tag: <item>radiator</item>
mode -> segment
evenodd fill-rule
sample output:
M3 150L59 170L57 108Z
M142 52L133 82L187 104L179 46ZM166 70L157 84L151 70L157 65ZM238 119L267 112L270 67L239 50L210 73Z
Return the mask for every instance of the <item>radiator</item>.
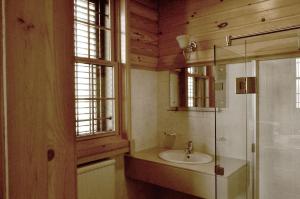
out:
M107 160L80 167L77 170L77 183L78 199L115 199L115 160L109 159L111 160Z

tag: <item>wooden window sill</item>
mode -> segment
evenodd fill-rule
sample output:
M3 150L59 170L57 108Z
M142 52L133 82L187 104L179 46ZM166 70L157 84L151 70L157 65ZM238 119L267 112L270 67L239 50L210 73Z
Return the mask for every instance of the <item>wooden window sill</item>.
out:
M77 165L110 157L117 155L122 154L129 152L129 141L126 139L120 138L122 137L118 135L116 136L112 136L96 138L88 139L77 140L77 146L76 144L77 150Z

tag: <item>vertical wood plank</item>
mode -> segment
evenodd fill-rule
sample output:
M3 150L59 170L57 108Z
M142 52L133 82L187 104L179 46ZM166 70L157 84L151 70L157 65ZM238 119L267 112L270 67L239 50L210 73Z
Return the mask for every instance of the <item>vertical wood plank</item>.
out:
M62 198L71 199L76 198L76 169L75 130L75 108L74 73L74 60L73 23L74 25L73 16L73 0L56 0L52 1L45 1L48 3L53 3L51 11L52 18L48 17L46 18L53 20L48 24L52 24L52 40L49 44L53 44L50 50L49 65L49 69L47 72L51 80L51 91L47 95L47 99L51 99L48 108L48 113L50 113L48 122L51 122L51 127L47 133L48 137L48 149L52 147L55 151L55 155L54 160L49 162L48 167L48 199L53 199ZM51 8L49 4L46 8L47 9Z
M37 199L40 198L47 198L47 133L50 126L47 110L48 100L45 93L49 91L50 79L44 70L50 67L46 57L50 55L49 46L46 37L50 31L47 26L45 4L35 0L26 0L24 1L10 0L6 2L6 24L7 46L6 50L7 54L7 86L8 113L7 117L8 123L8 149L9 179L9 196L16 199L27 198Z
M0 43L0 61L1 65L0 72L0 177L0 199L4 199L5 193L5 176L6 178L5 171L5 160L4 141L4 108L3 99L4 101L3 94L3 69L3 36L2 38L3 33L2 24L2 14L3 16L2 9L2 4L3 2L1 0L0 7L0 14L1 18L0 23L0 36L1 34Z
M7 0L6 4L7 66L7 89L8 113L7 117L8 123L8 149L9 179L9 194L10 198L18 199L75 198L76 179L75 172L75 156L74 141L75 131L74 124L73 53L73 34L72 30L73 20L73 0L58 0L50 1L28 0L21 1L15 0ZM53 149L54 155L53 160L48 161L48 149Z

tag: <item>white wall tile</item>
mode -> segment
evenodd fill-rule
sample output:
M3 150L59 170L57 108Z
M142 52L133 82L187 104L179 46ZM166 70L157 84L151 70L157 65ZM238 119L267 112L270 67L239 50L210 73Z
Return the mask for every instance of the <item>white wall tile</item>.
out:
M132 126L132 137L135 141L135 150L138 151L146 149L155 147L158 143L157 130L157 73L153 71L149 71L133 69L131 71L131 82L132 86L131 88Z

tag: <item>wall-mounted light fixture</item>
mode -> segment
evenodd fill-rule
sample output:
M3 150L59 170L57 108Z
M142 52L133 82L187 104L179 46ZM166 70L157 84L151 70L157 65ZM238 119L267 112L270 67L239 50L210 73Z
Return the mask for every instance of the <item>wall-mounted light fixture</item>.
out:
M180 48L182 49L184 57L187 59L189 59L189 57L187 57L187 53L188 55L192 52L196 51L197 47L197 43L195 41L191 41L190 43L190 36L186 34L182 35L180 35L176 37L177 42L178 42Z

